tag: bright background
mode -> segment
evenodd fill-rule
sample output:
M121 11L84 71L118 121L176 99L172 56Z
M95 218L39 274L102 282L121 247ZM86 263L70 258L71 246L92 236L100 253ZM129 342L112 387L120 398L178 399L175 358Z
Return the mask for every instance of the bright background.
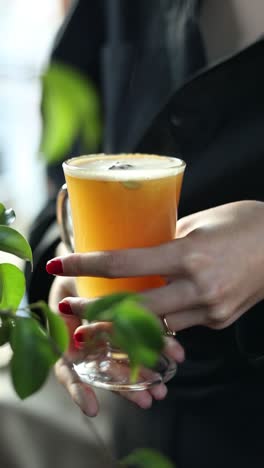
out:
M44 173L43 162L38 154L41 131L40 102L41 93L40 76L43 69L47 63L54 38L63 18L64 2L60 0L0 0L0 201L15 208L21 225L20 229L25 230L29 222L39 211L46 198L46 187Z

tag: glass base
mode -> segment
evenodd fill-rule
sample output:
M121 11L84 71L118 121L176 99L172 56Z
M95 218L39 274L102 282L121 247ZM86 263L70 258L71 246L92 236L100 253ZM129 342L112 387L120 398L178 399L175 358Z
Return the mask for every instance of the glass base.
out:
M177 370L177 364L165 355L161 355L155 369L150 369L144 368L140 369L139 374L135 382L131 383L130 376L130 365L127 355L120 351L116 350L107 350L99 355L91 357L87 356L83 360L73 363L73 368L82 382L97 387L114 391L141 391L149 388L162 382L166 382L174 376Z

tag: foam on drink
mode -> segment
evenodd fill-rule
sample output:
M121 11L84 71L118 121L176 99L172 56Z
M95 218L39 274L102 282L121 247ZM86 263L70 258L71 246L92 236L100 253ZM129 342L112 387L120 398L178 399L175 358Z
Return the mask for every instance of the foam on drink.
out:
M158 179L181 173L185 169L185 164L181 159L162 156L151 155L133 154L107 155L103 154L95 156L90 155L68 160L63 166L65 174L80 178L84 178L113 181L141 181L154 179Z

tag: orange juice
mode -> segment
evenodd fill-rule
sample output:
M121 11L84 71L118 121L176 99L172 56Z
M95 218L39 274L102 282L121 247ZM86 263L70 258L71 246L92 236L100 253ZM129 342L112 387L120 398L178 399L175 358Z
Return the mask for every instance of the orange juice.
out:
M63 165L69 196L73 226L75 252L87 252L153 246L169 241L174 238L177 218L177 210L185 165L180 159L159 156L134 154L128 155L107 155L83 156L69 160ZM139 291L164 285L164 279L159 276L112 279L103 278L85 277L77 278L78 295L86 297L96 297L119 291Z

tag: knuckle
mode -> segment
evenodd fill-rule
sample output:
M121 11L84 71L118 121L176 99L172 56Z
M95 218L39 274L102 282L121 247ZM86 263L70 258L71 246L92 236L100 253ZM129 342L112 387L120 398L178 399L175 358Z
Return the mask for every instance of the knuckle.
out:
M218 280L211 277L212 278L209 278L206 285L203 289L202 299L203 303L213 308L213 307L223 303L224 299L227 295L228 291L228 289L225 283Z
M76 276L79 275L82 264L82 257L78 254L71 254L67 259L67 270L69 270L70 271L72 276Z
M191 252L184 256L183 265L184 271L185 269L186 274L192 278L196 278L199 274L202 271L207 270L211 262L209 256L203 253L197 252Z
M218 323L214 322L209 322L207 326L211 329L214 330L221 330L225 328L226 327L225 322Z
M230 317L230 311L228 308L221 306L223 307L212 308L209 310L208 315L208 319L207 324L210 328L215 329L220 329L225 328L225 324L229 321Z
M77 305L77 307L81 310L85 309L87 306L89 302L86 298L82 297L80 298L79 299Z
M82 317L89 303L89 302L86 298L80 297L77 302L73 302L69 301L71 304L72 309L75 316L76 315L78 317Z
M122 276L122 272L124 265L124 259L122 254L118 251L105 251L103 260L104 266L104 270L105 276L111 279L112 278L118 278L118 277Z

